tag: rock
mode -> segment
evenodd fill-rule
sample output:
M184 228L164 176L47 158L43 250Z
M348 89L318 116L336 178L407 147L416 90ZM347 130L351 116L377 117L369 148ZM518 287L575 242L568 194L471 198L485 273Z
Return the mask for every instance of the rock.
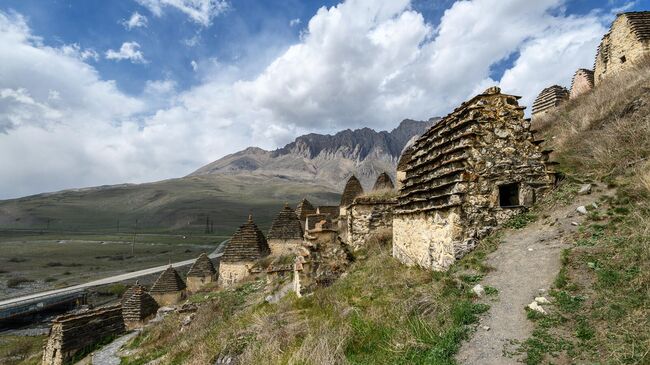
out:
M539 304L549 304L550 302L549 300L542 296L535 298L535 302L537 302Z
M478 284L472 288L472 292L478 297L482 297L485 293L485 291L482 285Z
M490 329L490 327L488 326L484 326L486 325L482 326L482 329L486 330L484 331L489 331Z
M533 248L528 248L528 251L533 251Z
M585 184L583 185L582 185L578 192L579 195L584 195L591 194L592 189L592 185L590 184Z
M576 210L579 214L586 215L588 212L585 206L580 206L576 208Z
M539 313L543 314L547 314L547 312L535 301L534 301L528 305L528 308Z
M571 222L571 225L574 226L579 226L579 223L577 222Z
M182 326L187 326L191 323L193 319L193 315L185 315L181 323Z
M597 203L595 202L591 204L592 207L596 209L600 208L599 207Z

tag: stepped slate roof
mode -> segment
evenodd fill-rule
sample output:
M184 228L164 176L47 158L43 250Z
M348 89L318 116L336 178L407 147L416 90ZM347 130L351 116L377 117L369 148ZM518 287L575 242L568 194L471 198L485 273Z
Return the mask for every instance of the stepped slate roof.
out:
M352 175L347 182L342 195L340 206L347 206L353 203L354 199L360 195L362 195L364 192L360 182L356 177L357 176Z
M186 277L205 277L213 275L217 272L212 262L206 253L201 253L188 272Z
M378 176L374 185L373 190L373 191L382 190L392 190L394 189L394 185L392 180L390 176L385 172L384 172Z
M122 312L124 321L141 321L157 312L158 305L154 299L149 294L144 287L136 282L136 284L130 287L124 294L122 300Z
M300 220L295 212L292 208L285 204L284 208L280 212L273 221L268 234L268 239L280 239L284 240L291 239L296 239L301 240L303 237L303 232Z
M248 221L244 225L240 226L226 246L224 253L221 259L222 262L246 262L255 261L269 255L270 251L267 241L263 233L254 223L250 215Z
M532 107L532 114L537 114L559 106L562 102L569 98L569 91L564 87L558 85L554 85L542 90L542 91L535 100Z
M397 171L405 171L407 167L409 161L410 161L414 151L414 147L412 146L404 150L398 162L397 167Z
M185 289L186 285L176 270L170 265L165 271L161 274L153 285L150 291L151 293L160 294L180 291Z
M305 220L307 215L316 213L316 209L314 207L307 199L303 199L297 206L296 211L296 213L302 223Z
M650 40L650 11L642 11L638 12L631 12L620 14L619 15L625 16L627 19L631 29L634 34L639 41L646 41Z

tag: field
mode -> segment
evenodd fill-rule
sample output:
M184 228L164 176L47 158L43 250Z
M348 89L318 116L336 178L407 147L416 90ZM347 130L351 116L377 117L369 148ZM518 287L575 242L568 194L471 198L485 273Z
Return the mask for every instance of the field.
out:
M212 252L220 242L227 238L223 236L142 235L136 236L136 244L132 247L132 235L79 235L75 236L54 234L11 236L5 232L0 243L0 298L6 298L49 289L64 287L118 274L194 258L202 252Z

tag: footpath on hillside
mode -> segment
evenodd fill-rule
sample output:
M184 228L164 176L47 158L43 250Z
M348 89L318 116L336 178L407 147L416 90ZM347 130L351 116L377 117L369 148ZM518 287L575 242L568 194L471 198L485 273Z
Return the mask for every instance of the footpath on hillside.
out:
M592 194L577 196L573 202L563 207L557 207L546 213L549 217L540 217L534 222L519 230L513 229L504 230L500 243L496 251L488 255L487 262L494 270L485 275L480 284L498 289L498 296L496 300L484 295L483 299L491 308L481 319L475 331L462 346L456 358L459 364L504 365L521 363L521 356L515 353L520 343L529 338L533 329L533 322L527 319L526 306L541 296L548 298L548 293L561 267L560 257L562 249L569 247L573 235L586 218L576 211L577 207L591 205L606 193L595 191Z

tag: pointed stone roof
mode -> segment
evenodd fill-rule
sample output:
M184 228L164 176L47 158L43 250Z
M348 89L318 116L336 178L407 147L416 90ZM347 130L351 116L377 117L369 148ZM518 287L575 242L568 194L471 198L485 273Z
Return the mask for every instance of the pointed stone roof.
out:
M397 167L397 171L404 171L407 169L407 165L409 161L410 161L414 151L413 145L404 150L398 161Z
M637 12L629 12L618 15L623 16L627 18L629 25L637 40L641 41L645 41L650 40L650 11L641 11Z
M395 187L391 178L386 172L382 172L377 178L373 188L373 191L384 190L393 190L394 188Z
M553 85L549 87L542 90L535 100L532 107L532 113L533 115L541 113L547 111L556 107L560 105L565 100L569 99L569 91L564 87L557 85Z
M137 283L130 287L124 294L122 300L122 310L124 321L128 322L132 321L136 322L141 321L154 314L155 314L159 306L150 294L147 292L145 287Z
M255 261L267 256L270 254L270 249L262 231L254 223L250 214L247 223L239 227L225 248L224 253L221 259L222 262L246 262Z
M341 202L340 206L347 206L352 204L353 200L364 192L360 182L356 177L357 176L352 175L348 180L345 187L342 195Z
M272 223L271 227L268 234L268 239L280 239L284 240L291 239L296 239L301 240L303 237L303 232L300 220L294 210L286 204L282 210L281 210Z
M296 214L299 218L302 223L305 220L307 215L316 213L316 210L312 204L305 198L298 204L296 210Z
M205 277L213 275L217 272L212 262L206 253L201 253L188 272L186 277Z
M186 285L176 270L169 264L169 267L161 274L153 285L150 291L152 293L158 294L174 292L182 290L186 288Z

